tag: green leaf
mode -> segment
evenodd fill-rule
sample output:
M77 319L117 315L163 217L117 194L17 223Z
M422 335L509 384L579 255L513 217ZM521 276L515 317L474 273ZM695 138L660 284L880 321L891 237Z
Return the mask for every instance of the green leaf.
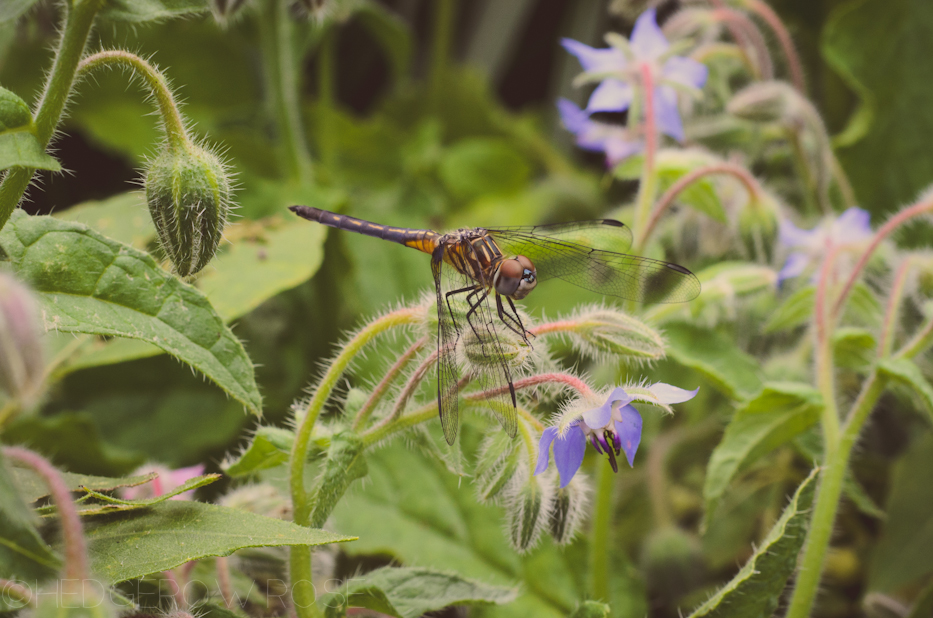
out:
M364 444L359 435L350 430L336 434L332 438L321 476L316 488L314 508L311 515L310 527L320 527L324 525L335 507L353 481L364 477L369 473L364 453Z
M584 601L570 616L570 618L610 618L611 608L606 604L595 601Z
M915 600L910 612L905 618L926 618L933 615L933 582L932 582L924 588Z
M813 314L815 290L814 286L807 286L796 291L785 299L772 313L765 324L763 329L765 333L774 333L794 329L807 323Z
M99 201L87 201L52 215L58 219L84 224L107 237L143 251L147 249L148 244L155 238L156 231L149 213L144 193L140 191L130 191Z
M933 544L933 483L930 483L929 472L933 467L933 432L928 432L913 443L905 456L895 465L887 506L888 517L880 538L874 548L868 570L868 589L882 592L893 592L917 582L933 572L933 552L929 551Z
M38 0L6 0L0 4L0 24L13 21L17 19L28 11Z
M228 226L224 237L233 240L232 245L217 255L195 285L202 291L226 323L248 313L273 296L307 281L318 269L323 259L323 244L326 234L326 227L291 217L286 224L280 219L270 225L262 226L255 221Z
M738 348L733 338L717 331L706 329L686 323L669 323L665 325L664 333L669 345L667 352L670 357L682 365L693 368L707 377L715 387L732 399L745 399L761 389L761 380L758 361Z
M443 153L439 168L440 177L448 190L456 197L466 200L492 193L506 193L518 190L526 184L531 172L530 166L523 156L504 139L492 138L468 138L455 143Z
M260 426L256 431L250 443L243 452L225 462L222 466L225 473L233 478L245 476L267 469L283 465L288 462L295 435L293 431L277 427L265 426Z
M158 474L154 472L144 475L117 478L111 477L96 476L59 471L69 491L77 491L82 488L90 489L98 491L107 491L119 488L132 487L144 484L157 478ZM33 502L49 494L48 488L39 476L27 468L12 467L13 481L20 495L28 502Z
M911 389L921 401L923 409L927 412L928 420L933 424L933 387L924 376L920 369L912 360L904 358L898 359L889 358L881 361L878 366L879 372L890 379Z
M101 18L113 21L138 22L163 21L170 18L207 12L209 8L207 0L108 0L99 14Z
M27 104L10 90L0 87L0 171L16 166L59 171L61 167L57 161L46 153L35 134L35 127L32 115ZM7 9L0 7L0 24L4 21L3 16ZM16 10L15 5L12 10Z
M173 568L189 561L211 556L226 556L241 548L267 546L318 545L355 540L351 537L299 526L293 523L262 516L236 509L198 502L169 500L147 508L116 515L98 516L84 522L92 571L112 584Z
M822 399L819 392L811 386L800 383L768 383L757 396L736 412L726 429L724 436L714 451L708 464L704 489L707 525L714 515L719 502L732 480L740 471L765 454L788 442L817 422L822 405Z
M11 259L15 270L37 292L43 307L43 317L48 329L141 339L156 345L173 356L197 369L255 414L261 412L261 397L256 386L252 364L241 343L226 326L201 293L159 268L150 256L105 237L81 224L65 222L42 216L31 217L18 209L0 233L0 246Z
M190 479L181 485L169 491L152 498L135 500L125 500L117 498L86 488L87 494L106 504L94 504L82 506L79 510L79 514L85 516L96 515L118 511L126 511L143 508L150 507L187 492L212 483L220 479L223 475L217 474L200 475Z
M855 369L862 369L868 367L874 362L877 349L877 342L873 333L867 329L855 327L839 327L832 334L833 341L834 357L837 365L844 368Z
M797 558L804 541L819 469L817 467L802 483L778 520L753 555L734 578L691 614L690 618L710 617L721 618L742 618L771 616L777 607L783 590L796 569Z
M10 444L22 444L46 454L58 465L71 469L78 469L91 474L126 473L144 463L144 457L141 453L117 447L104 440L98 427L91 416L85 412L77 413L66 412L50 417L35 416L18 418L3 432L3 442Z
M4 459L0 456L0 578L32 581L52 576L60 566L59 559L42 540L35 527L36 518L18 493ZM4 611L7 607L5 595L0 595L0 611Z
M503 604L514 600L516 593L514 589L500 587L465 578L456 574L441 572L426 568L398 567L384 567L352 578L341 592L327 595L322 600L328 618L345 615L346 607L362 607L400 618L414 618L455 605L483 603L490 604Z
M853 185L861 205L876 213L892 211L897 205L911 202L933 179L933 157L928 148L927 136L933 133L933 97L929 86L933 81L933 68L928 61L927 43L933 36L933 4L925 0L850 0L835 7L825 25L822 38L821 52L827 62L862 99L862 105L850 120L850 125L837 140L840 147L837 154ZM891 170L890 161L898 161L897 165Z

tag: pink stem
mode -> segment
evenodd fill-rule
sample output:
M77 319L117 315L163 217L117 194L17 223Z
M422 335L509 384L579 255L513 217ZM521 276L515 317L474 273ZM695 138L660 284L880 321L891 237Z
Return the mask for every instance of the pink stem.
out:
M34 597L30 589L14 581L4 579L0 579L0 592L7 598L13 599L29 606L34 606Z
M742 182L748 192L751 201L757 201L761 194L761 189L759 184L752 174L742 166L725 162L696 169L684 175L676 182L662 195L654 209L651 217L636 243L636 248L641 248L659 221L664 212L671 206L677 196L689 186L704 176L716 174L728 174L734 176Z
M726 24L737 43L750 46L755 51L756 63L762 80L773 80L773 64L765 40L757 26L743 13L724 6L718 1L711 2L718 6L712 13L713 18Z
M892 347L895 334L897 315L901 300L904 285L912 264L910 259L905 259L897 269L890 291L878 344L877 356L882 359L889 354Z
M584 396L588 396L592 395L592 391L587 384L575 376L563 373L547 373L521 379L512 383L516 391L522 389L544 384L562 384L570 387L574 389ZM485 391L468 395L464 398L471 400L481 400L490 398L510 391L507 385Z
M884 239L895 229L912 218L933 210L933 196L927 195L925 199L899 212L879 229L851 273L833 307L833 316L838 315L843 304L855 283L859 275L864 268L873 253Z
M357 414L352 427L358 430L367 419L378 402L385 393L390 385L412 358L426 344L427 338L423 337L413 343L410 347L392 366L374 390Z
M21 462L30 468L42 478L49 490L60 516L65 554L64 579L82 581L88 578L89 572L86 545L80 518L71 498L71 493L58 471L48 460L34 452L21 447L7 447L3 449L3 454L10 459Z
M655 157L657 149L657 139L656 122L654 103L654 88L652 71L650 64L646 62L640 66L642 86L645 91L645 163L646 169L654 169Z
M233 594L233 590L229 566L226 557L216 557L216 566L219 589L226 608L232 610L234 609Z
M167 570L162 572L165 578L170 584L172 588L172 594L175 600L176 607L180 610L186 610L188 605L184 590L180 584L175 574L172 570Z
M531 328L528 332L536 336L569 331L574 331L579 326L579 322L572 320L564 320L547 323Z
M792 82L797 90L802 93L806 91L802 66L791 36L780 18L769 5L761 0L747 0L748 7L765 21L776 35L787 60Z

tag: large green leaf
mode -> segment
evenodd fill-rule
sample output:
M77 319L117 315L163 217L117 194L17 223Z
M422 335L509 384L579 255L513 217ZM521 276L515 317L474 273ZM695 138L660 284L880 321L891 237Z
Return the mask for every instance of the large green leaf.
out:
M713 517L717 506L732 479L744 468L763 455L788 442L818 421L822 402L819 392L809 385L798 383L768 383L757 396L736 412L726 429L725 434L713 453L708 464L704 490L707 523Z
M933 4L926 0L850 0L834 8L825 26L822 39L822 54L825 59L862 98L862 108L852 119L849 129L844 135L838 155L853 184L861 204L876 212L891 211L915 198L919 192L933 181L933 154L928 147L927 136L933 132L933 66L929 61L929 41L933 36Z
M84 488L100 491L107 491L119 488L138 486L153 480L158 476L155 472L145 475L117 478L77 474L60 471L62 478L69 490L74 491ZM35 473L28 468L12 467L13 481L19 493L26 501L31 502L48 495L49 491L43 480Z
M0 4L0 24L7 22L14 21L29 10L38 0L6 0Z
M60 171L60 164L52 157L48 155L34 133L35 126L28 105L10 90L0 87L0 171L16 166ZM21 3L15 2L9 10L5 5L0 8L0 24L4 21L4 14L15 13Z
M921 402L923 410L927 413L928 420L933 424L933 387L925 377L918 366L911 359L886 359L879 363L879 371L890 379L912 390Z
M316 545L354 540L354 538L321 530L302 527L292 523L231 508L198 502L169 500L144 509L116 515L95 516L84 522L92 571L112 584L173 568L189 561L211 556L225 556L245 547Z
M469 138L453 144L444 154L439 167L439 174L446 187L454 196L466 200L492 193L504 193L516 191L526 184L531 172L530 166L523 156L506 140L495 138Z
M753 555L734 578L691 614L690 618L710 617L721 618L764 618L772 615L777 606L784 589L796 568L798 554L804 542L819 469L814 469L799 487L787 507Z
M933 466L933 433L928 432L913 443L907 454L896 466L887 505L888 518L881 536L873 552L868 571L869 589L885 592L892 592L917 581L933 572L933 554L930 550L933 545L933 485L928 477Z
M129 191L100 201L87 201L64 210L54 215L58 219L82 223L107 237L144 251L157 234L146 201L145 194L140 191Z
M0 246L12 261L17 274L35 289L43 306L43 317L48 329L139 339L153 344L198 370L253 412L261 412L261 397L256 386L252 364L241 343L226 326L202 294L159 268L150 256L105 237L81 224L64 222L45 216L31 217L18 209L0 233Z
M12 475L2 457L0 457L0 578L22 580L27 582L52 576L59 567L59 560L40 537L35 527L36 517L23 501L14 484ZM8 610L6 595L0 595L0 611Z
M386 567L352 577L340 592L327 595L322 600L328 618L344 616L347 607L358 607L370 609L399 618L417 618L429 612L437 611L453 605L484 603L503 604L511 601L517 596L514 589L496 586L465 578L459 575L425 568L403 567Z
M686 323L669 323L664 326L664 334L669 344L667 355L684 366L690 367L702 373L720 390L732 399L744 399L756 393L761 385L758 361L739 349L736 345L734 339L720 332L703 328Z

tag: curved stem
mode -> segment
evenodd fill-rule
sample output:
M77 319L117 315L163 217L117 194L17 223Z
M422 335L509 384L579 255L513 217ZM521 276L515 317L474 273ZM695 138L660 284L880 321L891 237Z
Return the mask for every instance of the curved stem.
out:
M299 102L300 88L300 74L295 57L294 23L289 13L290 2L286 0L262 0L262 8L259 12L260 37L263 59L266 66L267 92L275 124L276 134L282 148L283 162L288 178L296 182L310 182L313 171L313 162L306 143L306 135L302 121Z
M878 358L886 358L891 354L896 334L897 320L903 297L906 281L913 261L908 255L897 269L889 293L889 297L879 339L877 354Z
M636 204L635 219L635 230L638 235L646 223L654 200L657 182L657 175L655 161L658 139L656 125L654 98L654 86L651 66L647 63L643 63L640 67L641 82L640 86L643 90L644 104L644 123L643 127L645 144L644 161Z
M773 63L765 40L760 30L744 13L724 6L720 0L716 0L711 3L718 7L710 13L715 20L725 23L729 29L731 34L739 45L751 48L754 52L758 78L765 80L773 80Z
M761 0L747 0L746 3L749 9L760 16L768 25L777 37L787 61L792 83L799 92L805 93L805 86L802 65L791 36L780 18L769 5Z
M94 20L104 0L76 0L65 4L65 13L62 34L44 90L35 113L36 136L42 148L46 147L59 123L74 82L76 69L84 52ZM9 170L0 185L0 229L4 226L19 203L31 180L35 169L17 167Z
M588 385L580 379L570 374L560 373L549 373L527 377L514 382L513 385L516 391L527 388L544 384L560 384L568 386L574 389L582 396L591 396L592 392ZM471 393L463 398L467 400L482 400L509 392L509 386L503 386L478 393Z
M375 407L387 391L389 386L407 365L410 361L424 346L427 342L427 337L422 337L411 345L391 367L359 411L352 425L352 430L359 430L366 423Z
M853 286L873 253L884 239L895 229L909 220L933 210L933 195L928 194L920 201L901 211L885 223L876 233L868 247L862 255L846 281L838 298L833 308L833 316L838 315Z
M189 142L183 119L177 106L164 74L145 60L134 54L121 50L106 50L94 54L84 59L77 67L77 77L82 78L95 69L108 66L123 66L129 68L143 79L157 104L170 147L175 148L182 148Z
M830 245L825 255L815 293L814 316L816 380L823 399L821 420L825 453L828 459L836 447L839 436L839 418L835 398L834 365L832 342L832 333L835 321L827 309L830 282L837 253L836 247Z
M311 435L318 416L337 382L351 361L367 343L383 332L394 327L419 322L423 313L417 309L406 308L389 313L369 324L347 343L327 370L310 401L296 431L296 435L289 462L289 481L294 513L293 520L300 525L308 527L313 506L305 487L304 464L309 452ZM294 604L299 618L307 618L321 614L315 603L315 594L311 570L311 548L307 546L293 546L290 553L290 571Z
M86 545L80 518L72 500L70 492L61 475L48 460L33 451L20 447L4 447L3 455L12 460L18 461L31 469L42 478L58 511L61 522L65 561L63 579L67 581L82 582L89 577L89 570Z
M34 596L29 588L20 584L15 581L0 578L0 593L8 604L10 600L21 602L24 606L35 606ZM10 608L14 610L18 608Z
M725 162L702 167L694 170L684 175L663 194L651 212L651 216L644 228L639 230L639 235L634 246L636 254L642 249L665 211L669 208L679 194L692 184L705 176L717 174L725 174L733 176L742 182L749 194L750 201L757 202L761 195L761 187L752 174L742 166Z
M377 430L389 425L401 416L408 402L420 384L430 367L436 363L438 356L437 350L425 359L421 365L415 370L410 378L403 388L396 401L390 414L380 421L376 426ZM463 387L458 384L458 390Z
M748 69L750 73L757 73L757 67L742 46L736 44L719 42L718 41L700 45L691 53L689 57L699 62L705 63L718 57L727 58L736 58L742 61Z

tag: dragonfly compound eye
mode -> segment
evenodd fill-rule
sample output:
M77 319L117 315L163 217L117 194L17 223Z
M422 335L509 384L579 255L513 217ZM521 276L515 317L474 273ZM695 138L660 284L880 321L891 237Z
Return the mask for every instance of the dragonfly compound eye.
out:
M496 290L499 294L519 300L525 297L536 286L536 271L530 260L524 256L517 257L503 261L499 267L495 283Z

